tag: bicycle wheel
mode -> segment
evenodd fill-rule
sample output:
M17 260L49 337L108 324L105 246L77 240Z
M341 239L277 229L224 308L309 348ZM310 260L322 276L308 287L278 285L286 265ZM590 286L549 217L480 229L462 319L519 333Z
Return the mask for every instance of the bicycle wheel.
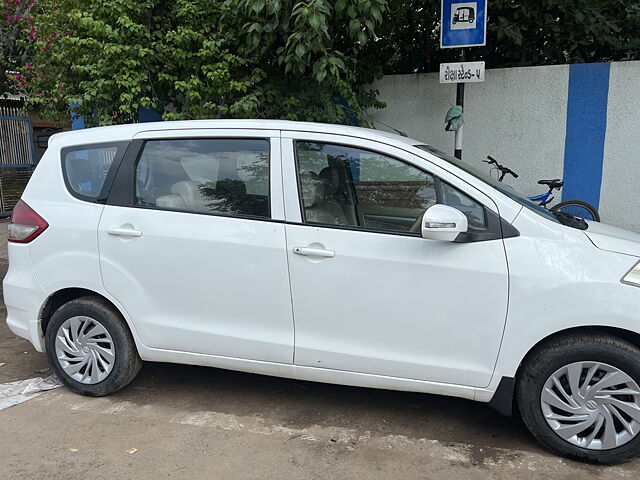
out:
M569 200L561 202L550 208L550 212L562 212L567 213L576 217L597 222L600 222L600 217L597 211L593 206L586 202L578 200Z

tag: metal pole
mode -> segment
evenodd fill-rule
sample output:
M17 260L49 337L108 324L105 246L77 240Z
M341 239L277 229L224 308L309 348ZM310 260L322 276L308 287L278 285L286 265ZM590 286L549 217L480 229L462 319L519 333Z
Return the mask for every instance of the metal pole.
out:
M462 146L463 130L463 126L459 126L461 127L455 132L455 137L454 156L459 159L462 159ZM464 101L465 83L458 83L457 86L456 101L456 105L461 106L464 110ZM460 61L464 62L466 58L465 53L465 49L461 48Z

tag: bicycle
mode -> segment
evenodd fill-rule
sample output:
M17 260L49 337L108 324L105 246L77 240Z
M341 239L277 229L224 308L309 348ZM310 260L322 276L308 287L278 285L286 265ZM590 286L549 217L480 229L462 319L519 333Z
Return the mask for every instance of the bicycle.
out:
M560 191L565 183L560 179L552 179L550 180L539 180L537 184L545 185L549 188L548 192L538 195L527 197L530 200L538 203L538 205L554 213L562 212L575 217L593 221L600 222L600 217L597 210L592 205L587 202L579 200L569 200L561 202L549 208L548 206L555 197L553 195L554 190ZM507 174L511 175L516 179L519 175L509 168L499 164L493 157L487 156L487 160L482 160L483 162L493 166L490 171L490 175L494 171L499 171L500 175L498 181L502 182Z

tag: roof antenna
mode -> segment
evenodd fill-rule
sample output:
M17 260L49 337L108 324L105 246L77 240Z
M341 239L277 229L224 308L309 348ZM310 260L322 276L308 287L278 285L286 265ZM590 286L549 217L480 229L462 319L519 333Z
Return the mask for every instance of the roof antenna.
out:
M370 117L370 120L375 123L377 122L378 123L385 126L400 135L404 137L408 137L408 134L405 132L397 129L390 125L378 120L376 120ZM342 104L337 104L346 110L350 111L354 113L358 114L361 113L353 109ZM374 127L375 129L375 124Z

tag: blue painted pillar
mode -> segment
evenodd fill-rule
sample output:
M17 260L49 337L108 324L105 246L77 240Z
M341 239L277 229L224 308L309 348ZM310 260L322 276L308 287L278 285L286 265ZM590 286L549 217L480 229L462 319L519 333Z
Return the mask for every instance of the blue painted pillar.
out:
M564 166L564 175L563 200L584 200L598 208L602 178L609 86L610 63L594 63L570 65L569 79Z
M158 122L162 121L162 117L159 113L154 110L145 108L139 108L139 115L138 120L140 123L151 122Z
M139 122L155 122L162 121L162 115L155 111L150 109L140 108L139 113ZM71 120L72 130L77 130L85 128L85 123L83 117L75 113L71 113ZM78 104L71 104L72 107Z
M72 130L77 130L86 128L85 127L85 125L83 117L72 111L71 116L71 122ZM75 103L71 103L70 106L72 107L76 107L79 105Z

